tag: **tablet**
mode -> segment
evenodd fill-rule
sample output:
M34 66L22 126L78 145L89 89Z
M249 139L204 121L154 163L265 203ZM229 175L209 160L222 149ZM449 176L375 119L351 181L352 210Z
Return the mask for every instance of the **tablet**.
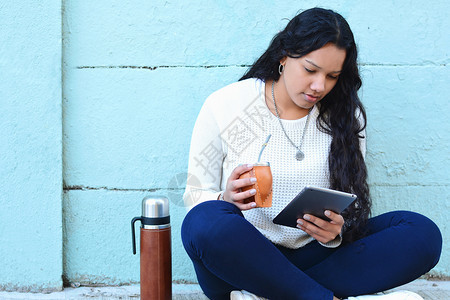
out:
M304 214L310 214L325 220L330 221L330 219L324 215L324 210L330 210L339 214L353 202L357 197L356 195L324 188L322 188L307 186L274 218L273 223L286 226L297 228L297 219L302 218Z

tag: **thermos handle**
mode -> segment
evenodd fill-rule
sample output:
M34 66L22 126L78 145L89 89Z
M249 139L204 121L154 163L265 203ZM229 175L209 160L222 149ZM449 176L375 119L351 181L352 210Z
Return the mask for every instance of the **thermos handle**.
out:
M132 238L133 252L134 256L136 254L136 250L135 233L135 222L138 221L138 220L142 222L142 217L134 217L131 222L132 232Z

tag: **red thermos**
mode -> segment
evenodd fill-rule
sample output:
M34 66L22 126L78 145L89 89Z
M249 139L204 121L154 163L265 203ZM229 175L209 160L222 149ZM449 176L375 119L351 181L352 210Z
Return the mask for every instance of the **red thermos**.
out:
M135 231L135 221L141 221L140 236L140 288L142 300L168 300L172 299L172 273L171 250L171 233L169 209L169 200L165 197L145 197L142 201L142 216L133 218L131 222L132 232L133 254L136 254Z

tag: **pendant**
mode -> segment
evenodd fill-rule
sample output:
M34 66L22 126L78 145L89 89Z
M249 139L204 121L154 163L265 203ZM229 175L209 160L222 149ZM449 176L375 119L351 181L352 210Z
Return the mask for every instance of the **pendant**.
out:
M300 150L298 150L296 154L296 158L298 161L302 161L303 160L305 156L303 152Z

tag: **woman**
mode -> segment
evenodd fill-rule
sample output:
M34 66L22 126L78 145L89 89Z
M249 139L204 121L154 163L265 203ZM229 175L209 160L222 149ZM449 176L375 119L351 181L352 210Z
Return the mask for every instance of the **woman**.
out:
M191 208L183 223L182 232L183 244L194 265L200 286L208 297L214 299L241 299L258 299L262 297L273 299L368 299L374 297L381 299L422 299L418 295L406 291L377 296L360 296L379 292L410 282L432 269L439 260L442 243L441 235L436 225L424 216L406 211L391 212L369 219L371 205L364 158L366 114L357 94L361 84L357 63L357 51L353 35L345 19L333 11L315 8L303 12L290 21L286 28L275 36L267 50L239 81L221 89L208 97L199 114L192 137L189 164L189 176L184 197L186 205ZM307 214L298 220L298 229L273 224L272 220L302 188L309 185L355 193L358 199L340 215L331 211L325 212L331 222ZM242 188L253 185L255 178L239 179L240 175L252 169L262 145L270 133L271 137L261 159L270 162L273 176L273 205L268 208L255 208L255 202L247 203L243 201L255 194L254 188L244 192Z

